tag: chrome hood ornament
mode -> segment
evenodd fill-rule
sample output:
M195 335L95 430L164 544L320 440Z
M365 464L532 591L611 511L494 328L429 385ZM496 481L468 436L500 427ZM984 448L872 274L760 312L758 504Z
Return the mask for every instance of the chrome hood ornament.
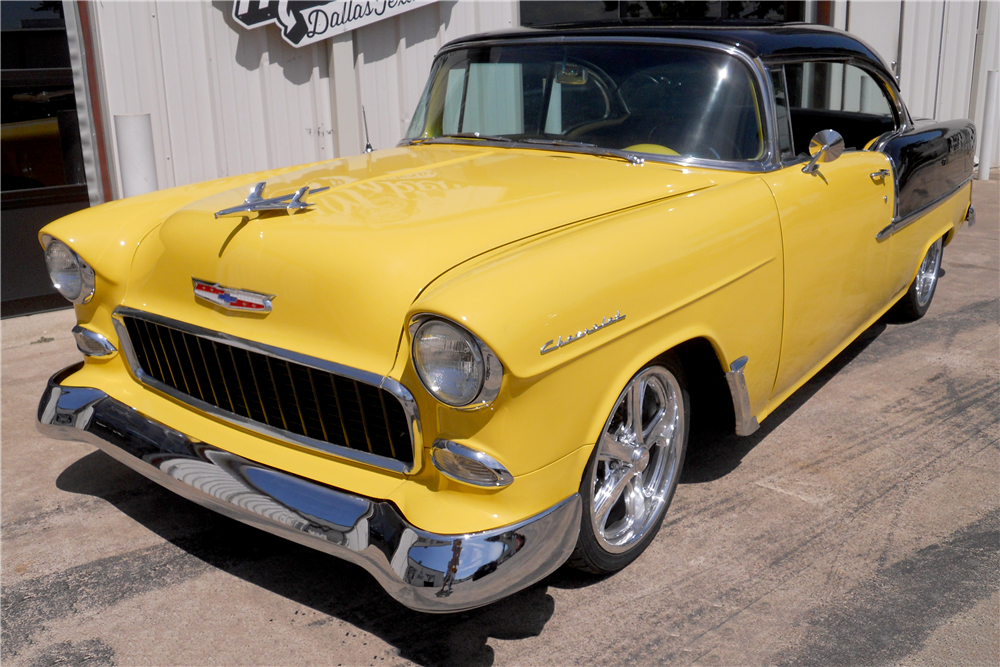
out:
M269 210L285 210L291 215L308 209L314 204L302 200L306 195L321 192L329 189L329 187L311 189L306 185L293 194L270 198L264 198L262 194L267 182L259 182L252 188L250 193L243 203L237 206L221 210L215 213L215 218L226 217L239 217L248 212L253 212Z
M224 287L218 284L192 278L194 293L196 297L230 310L245 311L263 313L269 313L272 309L271 300L276 296L249 291Z

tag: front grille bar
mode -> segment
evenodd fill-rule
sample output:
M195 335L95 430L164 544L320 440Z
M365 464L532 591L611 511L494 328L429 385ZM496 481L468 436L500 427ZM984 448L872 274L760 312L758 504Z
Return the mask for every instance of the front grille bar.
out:
M209 414L258 433L378 467L404 473L412 471L421 445L419 418L412 394L393 379L129 308L119 306L114 313L114 322L124 354L134 374L142 383Z

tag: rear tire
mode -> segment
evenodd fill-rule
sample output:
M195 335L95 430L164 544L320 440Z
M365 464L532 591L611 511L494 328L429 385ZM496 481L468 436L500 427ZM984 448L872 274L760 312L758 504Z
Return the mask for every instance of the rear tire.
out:
M685 456L690 418L690 404L682 367L678 359L672 354L644 368L631 379L617 399L583 475L581 486L583 509L578 543L568 562L571 567L597 574L609 574L620 570L636 559L648 546L657 534L676 489Z
M943 236L932 244L925 255L914 279L906 293L892 309L891 314L896 319L903 322L911 322L920 319L927 311L936 290L943 253Z

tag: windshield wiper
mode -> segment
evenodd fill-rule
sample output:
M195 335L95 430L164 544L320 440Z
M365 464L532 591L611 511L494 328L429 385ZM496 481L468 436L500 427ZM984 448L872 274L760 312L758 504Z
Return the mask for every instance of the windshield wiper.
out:
M514 141L507 137L496 135L488 135L477 132L459 132L457 133L450 133L438 135L431 137L420 137L413 139L408 142L409 145L433 142L442 139L477 139L485 141L507 142L509 143Z
M623 159L634 165L642 165L644 162L643 158L621 150L598 147L596 144L578 141L559 139L549 139L528 138L520 140L520 143L585 148L587 153L611 158Z
M524 143L563 146L590 147L596 147L596 144L578 141L559 139L550 139L526 138L521 141Z

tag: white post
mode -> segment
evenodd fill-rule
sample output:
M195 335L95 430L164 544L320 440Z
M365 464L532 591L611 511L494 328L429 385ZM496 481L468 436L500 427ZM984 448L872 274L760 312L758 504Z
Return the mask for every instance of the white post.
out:
M990 180L990 172L994 158L993 152L997 139L997 111L1000 104L998 100L998 79L1000 75L997 70L990 70L987 75L985 102L984 125L981 136L979 169L978 180Z
M158 190L151 120L150 114L135 114L115 115L114 120L123 193L124 197L130 197Z

